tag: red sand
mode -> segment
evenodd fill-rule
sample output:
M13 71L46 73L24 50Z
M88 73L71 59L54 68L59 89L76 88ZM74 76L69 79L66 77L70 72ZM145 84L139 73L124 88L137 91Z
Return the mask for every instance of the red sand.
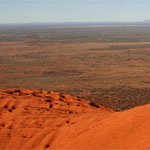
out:
M150 105L143 106L134 108L126 111L120 112L116 112L99 104L94 105L90 105L90 101L83 100L76 97L63 94L55 92L32 90L6 90L0 91L0 149L29 150L42 150L46 149L59 150L112 150L121 149L150 150Z

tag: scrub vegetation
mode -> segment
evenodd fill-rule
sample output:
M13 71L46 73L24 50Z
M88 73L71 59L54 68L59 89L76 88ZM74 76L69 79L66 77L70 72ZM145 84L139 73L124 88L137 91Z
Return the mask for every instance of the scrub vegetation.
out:
M118 25L100 25L95 25L28 25L0 26L0 89L21 88L41 89L48 90L57 91L77 96L86 99L97 101L118 111L128 109L135 106L146 104L150 102L150 32L150 25L146 24Z

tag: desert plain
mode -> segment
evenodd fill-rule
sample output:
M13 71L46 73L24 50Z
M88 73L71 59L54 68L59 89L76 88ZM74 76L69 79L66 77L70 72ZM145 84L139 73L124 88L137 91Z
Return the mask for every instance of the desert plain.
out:
M39 25L1 25L0 28L0 119L0 149L24 149L41 150L45 149L62 150L82 150L86 149L93 150L136 149L143 150L150 149L149 139L150 140L149 116L150 106L150 33L150 24L134 24L98 24L94 25L90 24L56 25L49 24Z

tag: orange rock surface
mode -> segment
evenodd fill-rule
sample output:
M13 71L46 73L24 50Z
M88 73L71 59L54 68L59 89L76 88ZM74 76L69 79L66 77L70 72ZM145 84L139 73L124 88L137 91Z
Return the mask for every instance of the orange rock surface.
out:
M72 96L56 92L34 90L16 89L10 90L4 90L0 91L0 149L9 150L9 149L18 150L45 150L43 149L52 150L97 150L132 149L146 150L150 149L150 105L141 106L126 111L120 112L115 112L112 110L94 102L88 101Z

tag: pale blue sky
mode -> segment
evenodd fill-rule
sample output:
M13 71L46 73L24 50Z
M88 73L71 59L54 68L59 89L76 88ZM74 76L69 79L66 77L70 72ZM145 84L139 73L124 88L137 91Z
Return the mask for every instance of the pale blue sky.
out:
M150 19L150 0L0 0L0 23L24 22L71 22L78 21L87 22L92 21L90 22L105 21L140 21Z

